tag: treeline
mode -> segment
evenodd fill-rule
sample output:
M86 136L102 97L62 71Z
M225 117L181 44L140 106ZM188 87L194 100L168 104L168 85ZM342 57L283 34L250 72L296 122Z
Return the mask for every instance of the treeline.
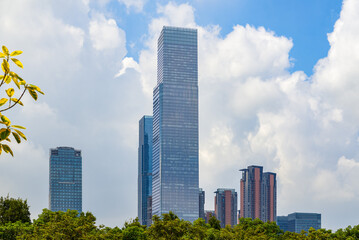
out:
M277 225L273 222L264 223L260 220L240 219L240 223L234 227L226 226L226 228L221 228L218 220L214 216L210 219L208 224L201 218L193 222L193 223L179 219L176 215L171 212L160 217L154 215L152 224L149 228L140 224L137 219L125 223L122 228L116 227L112 228L101 225L97 226L95 217L90 212L78 214L76 210L70 210L66 212L53 212L45 208L36 220L30 221L30 214L27 202L20 199L5 198L0 197L0 239L30 239L65 239L94 239L155 240L199 239L213 240L248 239L355 239L359 239L359 225L336 231L321 229L317 230L311 229L307 232L297 233L287 232L283 233Z

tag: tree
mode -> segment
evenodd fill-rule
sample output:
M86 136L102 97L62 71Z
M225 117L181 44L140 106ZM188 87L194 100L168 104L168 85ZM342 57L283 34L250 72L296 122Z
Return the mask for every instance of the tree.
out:
M161 240L173 240L182 239L188 232L191 226L191 223L182 219L179 219L174 213L170 211L168 214L162 214L162 218L159 217L155 215L154 214L152 224L147 231L148 239Z
M219 230L221 229L220 222L215 216L211 216L211 217L208 222L212 229L213 228Z
M25 234L22 239L88 239L96 239L95 237L98 231L98 229L95 224L96 219L90 212L84 213L83 212L79 214L76 210L69 210L66 212L59 211L57 212L53 212L45 208L39 216L37 220L34 220L33 227L33 232Z
M15 106L18 105L24 106L21 100L25 93L28 92L35 101L39 98L38 97L37 93L44 94L39 87L31 84L28 84L16 73L10 70L10 60L19 67L23 69L23 64L16 58L13 57L22 54L22 51L14 51L10 53L6 46L2 46L2 52L0 52L0 56L3 60L1 64L2 71L4 72L4 75L0 75L0 87L5 86L10 84L15 85L18 89L20 93L18 97L15 97L15 88L10 87L5 90L7 96L0 98L0 107L8 103L8 105L0 109L0 124L5 125L0 130L0 156L3 151L9 153L13 156L13 152L9 145L5 144L5 141L11 142L10 138L11 134L18 144L22 143L20 139L27 140L24 134L18 129L24 129L26 128L18 125L11 125L10 119L4 115L2 113L11 109Z
M31 222L30 218L30 214L29 207L27 203L27 200L23 200L19 198L18 199L10 198L8 195L6 198L2 197L0 199L0 225L3 225L7 223L14 223L19 221L23 223L29 223Z

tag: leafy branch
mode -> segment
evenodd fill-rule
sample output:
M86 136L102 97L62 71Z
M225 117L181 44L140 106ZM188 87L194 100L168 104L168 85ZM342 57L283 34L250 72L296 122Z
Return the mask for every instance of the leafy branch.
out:
M26 137L19 129L24 129L26 128L18 125L11 125L11 120L1 113L9 110L18 104L24 106L21 100L27 91L35 101L38 99L38 93L45 95L44 94L39 87L31 84L27 84L18 74L10 70L10 60L19 67L23 69L23 65L19 59L12 57L22 54L22 51L14 51L10 54L9 50L4 46L2 46L2 52L0 52L0 56L3 60L1 64L2 71L4 72L4 75L0 75L0 89L5 84L9 84L13 83L18 89L21 93L18 98L13 97L16 91L15 89L11 87L5 90L7 97L6 96L0 99L0 107L4 105L8 102L8 107L6 108L0 109L0 124L5 125L0 130L0 156L2 152L10 153L13 157L13 152L10 147L6 144L4 144L4 140L5 141L11 142L10 138L11 134L18 144L21 143L21 139L27 140Z

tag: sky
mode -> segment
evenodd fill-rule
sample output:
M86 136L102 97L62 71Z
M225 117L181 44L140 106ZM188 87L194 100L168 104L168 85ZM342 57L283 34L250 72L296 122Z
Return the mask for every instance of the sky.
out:
M109 0L67 0L59 1L37 0L0 0L0 44L24 52L19 58L25 67L15 71L27 81L39 86L45 93L36 103L28 96L23 101L24 105L6 114L14 124L26 126L27 141L20 144L10 143L16 157L0 156L0 195L27 199L34 219L48 204L49 149L61 146L70 146L83 151L83 210L92 212L97 218L97 223L112 226L122 226L125 221L137 216L137 168L138 122L142 115L152 115L152 91L156 83L156 42L163 25L198 28L200 152L200 185L206 192L206 209L213 209L214 191L218 188L234 188L239 191L240 169L250 165L263 165L265 171L277 172L277 216L286 215L293 212L314 212L322 214L322 227L336 229L358 224L359 197L359 111L355 106L359 99L359 1L354 0L333 1L321 0L228 0L224 1L206 0L183 1Z

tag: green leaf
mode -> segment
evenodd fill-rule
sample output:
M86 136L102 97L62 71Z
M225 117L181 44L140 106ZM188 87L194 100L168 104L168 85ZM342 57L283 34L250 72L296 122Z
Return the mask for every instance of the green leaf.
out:
M12 141L8 138L4 139L9 142L10 142Z
M13 130L15 131L25 140L27 140L25 135L20 131L16 129Z
M16 56L22 54L23 52L19 50L15 50L17 51L13 51L10 55L11 56Z
M21 143L21 139L19 135L16 133L12 132L13 135L18 144Z
M16 98L11 98L12 101L21 105L22 106L24 106L22 102Z
M11 149L8 145L4 144L2 144L2 146L3 150L7 153L10 153L13 157L13 153Z
M15 91L13 88L10 88L6 90L7 95L11 98L13 95Z
M11 81L11 77L8 75L7 75L4 80L5 82L5 83L9 84Z
M8 128L2 128L0 131L0 136L1 140L4 140L8 138L11 132Z
M37 93L33 90L30 89L28 90L30 94L33 98L35 101L36 101L38 97Z
M1 119L5 124L5 125L9 126L11 123L11 122L6 116L2 115L1 118Z
M25 127L17 125L13 125L10 127L22 129L27 129Z
M4 105L8 100L7 98L4 98L0 99L0 106Z
M9 51L6 46L2 46L3 53L7 55L9 55Z
M17 59L15 58L11 58L11 59L15 64L21 68L23 68L23 64Z

